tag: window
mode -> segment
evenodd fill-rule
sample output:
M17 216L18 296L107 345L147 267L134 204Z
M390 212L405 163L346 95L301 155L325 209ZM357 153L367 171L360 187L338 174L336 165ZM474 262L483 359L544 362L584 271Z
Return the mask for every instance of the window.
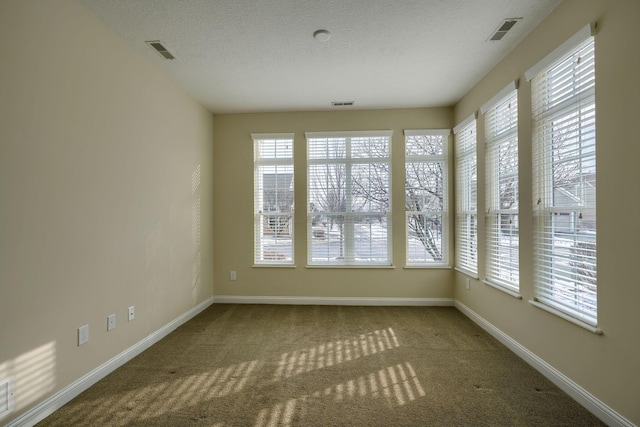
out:
M594 39L589 25L553 53L527 74L532 85L534 200L534 288L536 305L557 312L565 318L592 326L597 326L596 237L596 171L595 72Z
M456 268L466 274L476 277L477 273L477 173L476 150L476 124L475 115L460 123L454 130L455 138L456 197Z
M318 266L364 266L391 265L391 205L390 182L391 171L390 154L391 131L372 131L368 132L318 132L307 133L308 183L307 225L308 229L308 264Z
M486 188L485 193L486 201L485 234L486 256L486 282L503 287L515 292L519 292L519 246L518 149L518 100L515 81L480 109L485 115L485 154Z
M294 261L293 253L293 229L294 193L293 134L251 134L254 142L254 264L259 265L292 265Z
M447 179L448 169L447 165L448 137L450 130L405 130L405 194L407 262L407 266L448 266L448 214Z

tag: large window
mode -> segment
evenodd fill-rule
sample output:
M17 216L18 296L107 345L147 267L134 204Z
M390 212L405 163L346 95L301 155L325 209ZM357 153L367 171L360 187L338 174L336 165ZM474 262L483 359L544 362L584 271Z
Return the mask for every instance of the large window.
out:
M486 283L504 287L515 292L519 292L519 248L518 147L518 97L514 82L507 87L481 108L485 121L485 182L486 214L485 219Z
M455 140L456 199L456 268L468 275L477 276L477 172L476 149L476 118L472 116L454 128Z
M535 304L592 326L597 326L596 237L596 149L594 41L590 27L586 27L526 75L531 78L532 90L534 181L534 274Z
M254 145L254 264L259 265L292 265L294 261L293 253L293 227L294 191L293 134L252 134Z
M405 194L407 262L407 266L448 266L448 227L447 168L448 137L450 130L405 130Z
M372 131L368 132L307 132L308 184L307 224L308 228L308 264L318 266L360 266L391 265L391 203L390 180L391 172L390 151L391 131Z

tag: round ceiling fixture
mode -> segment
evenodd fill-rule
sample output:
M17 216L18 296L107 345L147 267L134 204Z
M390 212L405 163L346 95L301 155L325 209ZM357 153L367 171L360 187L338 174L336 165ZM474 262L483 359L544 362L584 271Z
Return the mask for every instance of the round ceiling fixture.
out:
M320 29L313 33L313 37L317 40L321 42L325 42L329 40L331 36L331 34L328 30Z

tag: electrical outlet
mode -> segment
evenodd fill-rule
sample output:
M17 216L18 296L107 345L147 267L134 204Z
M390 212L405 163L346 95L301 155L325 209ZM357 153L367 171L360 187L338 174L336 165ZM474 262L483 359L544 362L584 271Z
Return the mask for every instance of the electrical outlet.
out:
M107 327L107 331L111 331L111 330L115 329L116 325L116 315L114 314L112 314L108 316Z
M80 346L88 342L89 340L89 324L79 327L78 332L78 346Z
M134 306L130 306L128 309L128 321L130 321L134 320L135 316L135 310Z
M230 280L233 281L237 280L237 278L236 271L230 271Z
M0 418L2 418L13 410L14 393L13 388L13 384L14 380L12 376L0 381Z

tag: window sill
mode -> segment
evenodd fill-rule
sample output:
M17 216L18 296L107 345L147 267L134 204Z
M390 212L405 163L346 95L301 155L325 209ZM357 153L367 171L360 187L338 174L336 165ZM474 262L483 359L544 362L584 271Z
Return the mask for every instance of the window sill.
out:
M603 335L603 331L597 327L573 317L558 310L550 306L535 300L529 300L529 303L538 308L548 312L557 316L572 323L585 329L597 335Z
M402 268L407 269L448 269L448 270L452 269L452 267L448 265L436 265L438 264L430 265L427 264L423 265L406 265Z
M395 269L396 267L392 265L306 265L305 268L312 269Z
M483 280L483 283L491 287L507 294L517 299L522 299L522 295L515 291L507 287L487 280Z
M298 267L294 264L253 264L252 267L255 268L291 268L293 269Z
M478 280L479 278L478 274L469 271L461 268L456 267L453 269L473 279Z

